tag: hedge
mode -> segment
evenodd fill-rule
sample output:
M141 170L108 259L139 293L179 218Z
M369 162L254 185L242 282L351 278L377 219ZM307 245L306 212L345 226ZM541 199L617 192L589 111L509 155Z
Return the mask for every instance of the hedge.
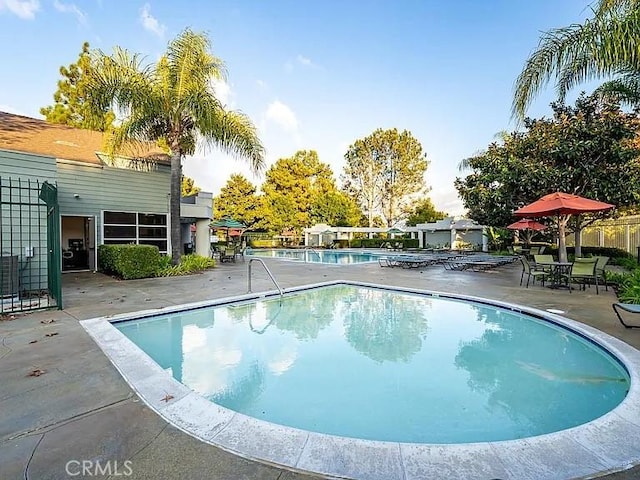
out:
M162 258L157 247L150 245L140 245L128 244L126 245L100 245L98 248L98 261L99 269L103 272L111 275L115 275L125 280L132 279L146 278L155 276L163 264Z
M615 247L602 247L582 246L581 248L582 256L607 256L614 260L630 258L628 259L636 259L633 255L626 251ZM567 255L575 255L575 248L572 246L567 246ZM557 254L558 247L554 245L546 248Z

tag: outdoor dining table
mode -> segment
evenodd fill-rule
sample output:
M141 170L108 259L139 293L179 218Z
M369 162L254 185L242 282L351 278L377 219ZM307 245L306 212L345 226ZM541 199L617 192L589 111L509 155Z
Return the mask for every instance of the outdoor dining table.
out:
M571 262L537 262L535 266L549 267L551 282L548 288L556 289L561 288L570 288L570 284L569 280L573 263Z

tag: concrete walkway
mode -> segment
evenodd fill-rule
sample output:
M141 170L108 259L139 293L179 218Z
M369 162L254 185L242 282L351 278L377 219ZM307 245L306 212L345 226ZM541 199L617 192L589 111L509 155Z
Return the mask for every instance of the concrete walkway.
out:
M77 320L247 293L246 263L224 264L204 274L185 277L123 281L92 273L67 274L63 276L65 310L40 312L2 319L0 325L0 479L120 478L126 474L133 479L281 479L314 478L241 458L199 441L167 424L139 400L79 324ZM284 288L329 280L345 279L474 295L547 309L553 308L565 311L565 316L592 325L640 349L640 330L626 330L617 321L610 305L617 300L611 289L596 296L594 288L572 292L551 290L537 286L526 289L519 286L520 266L514 265L487 272L452 272L436 266L420 269L381 268L378 264L339 266L304 264L266 259L267 264ZM254 264L253 291L272 290L273 286L259 265ZM91 474L97 474L95 465L111 467L111 475L80 475L82 461L91 461ZM612 480L640 479L640 467L607 476ZM34 372L43 371L39 376L29 376Z

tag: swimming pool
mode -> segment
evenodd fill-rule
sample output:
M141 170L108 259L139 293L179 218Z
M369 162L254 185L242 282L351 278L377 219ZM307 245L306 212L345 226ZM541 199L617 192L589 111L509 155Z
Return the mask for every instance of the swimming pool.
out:
M462 443L516 439L553 432L585 423L608 412L623 400L630 382L622 365L598 346L560 327L524 314L490 306L462 301L349 285L334 285L291 294L284 297L215 307L120 324L116 327L179 381L206 398L229 409L270 422L320 433L373 440L419 443Z
M318 263L338 265L348 265L365 263L377 261L380 255L375 253L332 250L323 250L307 249L303 250L297 249L253 249L247 251L247 255L259 257L275 258L310 263Z
M317 288L293 288L280 305L278 297L245 296L170 310L167 318L157 319L158 311L138 313L133 323L119 324L119 332L103 319L82 322L138 393L166 419L203 440L239 454L307 471L361 478L422 478L439 471L435 478L571 478L639 462L640 453L624 446L640 439L640 428L634 422L640 409L637 381L638 352L620 341L566 319L532 309L479 299L345 282L330 282ZM273 410L278 400L293 410L312 412L306 419L323 419L317 403L294 392L280 396L269 393L274 384L283 387L291 374L308 375L314 370L330 378L304 387L316 393L333 385L339 408L353 399L351 384L363 379L381 388L358 399L360 428L402 425L385 438L377 431L354 435L377 440L350 438L341 421L330 420L324 427L306 425L290 428L283 419L260 420L263 411ZM386 415L367 411L378 407L380 397L418 385L411 364L424 365L424 373L484 401L468 414L458 401L438 402L438 395L426 399L414 388L395 398L397 408ZM440 423L414 428L417 439L394 436L412 430L412 419L399 419L397 413L414 410L416 421L431 413L431 421L440 422L444 416L436 413L452 405L466 434L486 433L474 415L498 426L489 437L450 438L452 427ZM357 363L346 381L337 381L329 367L334 359L337 366ZM563 402L554 396L556 387L566 388L560 398L579 388L578 399L570 400L566 414L557 414ZM358 324L348 313L355 308L367 308L368 325ZM124 331L149 351L156 350L157 364L122 335ZM451 363L432 370L430 363L439 352L449 356ZM505 441L505 426L509 423L526 439ZM393 307L396 302L410 305L411 315L396 315ZM507 345L512 337L525 336L528 341L514 351ZM548 428L548 419L568 416L569 424ZM609 399L587 415L583 405L597 403L598 397ZM445 323L434 320L448 301L449 316ZM247 416L203 399L203 395L241 411L246 408ZM305 322L292 322L282 310L296 311ZM254 401L263 394L271 401L262 411ZM152 334L151 325L159 320L167 334ZM363 373L363 364L379 365L378 374ZM252 348L240 349L248 337L258 339ZM536 329L550 329L551 337L537 337ZM405 405L406 397L419 398L418 407ZM452 331L461 332L463 338L447 341ZM328 352L309 339L334 346ZM496 422L486 420L491 410L498 414ZM167 372L191 387L185 387L167 376ZM527 321L517 320L521 312L532 316ZM209 368L215 370L212 376L200 375ZM111 319L116 321L133 318L129 315ZM579 370L588 357L589 368ZM460 318L470 314L474 317L463 322ZM541 350L548 352L543 357L534 355ZM585 349L596 355L583 357ZM547 413L536 410L542 403ZM317 295L323 289L332 295ZM458 475L450 475L453 464Z

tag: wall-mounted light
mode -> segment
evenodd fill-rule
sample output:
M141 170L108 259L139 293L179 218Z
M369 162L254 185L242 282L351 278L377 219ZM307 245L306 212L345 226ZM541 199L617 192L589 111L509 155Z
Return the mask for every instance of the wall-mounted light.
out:
M75 199L79 199L80 197L81 196L77 193L76 193L73 195Z

